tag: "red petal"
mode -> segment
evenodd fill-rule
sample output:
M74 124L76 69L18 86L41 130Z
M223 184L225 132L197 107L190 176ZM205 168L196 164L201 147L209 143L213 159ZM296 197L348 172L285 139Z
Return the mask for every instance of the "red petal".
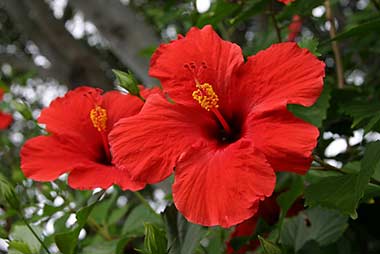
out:
M144 183L132 181L128 171L124 171L113 166L108 166L94 162L90 162L85 165L75 168L70 174L68 178L68 182L71 187L75 189L87 190L91 190L97 188L107 189L114 184L118 185L124 190L130 190L134 191L142 189L146 186Z
M80 87L72 91L69 91L64 97L55 99L48 108L42 110L41 114L38 120L41 123L46 124L46 129L51 133L68 136L74 139L78 142L83 143L86 148L91 149L94 156L100 156L100 154L103 149L103 145L100 132L94 127L90 117L90 111L97 105L101 105L102 101L101 90L99 89L88 87Z
M80 87L68 92L64 97L55 99L49 106L42 111L38 121L43 124L46 124L46 129L50 132L56 134L70 135L74 133L82 133L86 136L90 136L90 140L98 131L93 126L90 117L90 111L97 105L101 105L102 101L102 95L101 97L102 90L89 87Z
M8 128L8 127L12 122L13 120L12 115L0 112L0 129L4 129Z
M257 210L259 201L272 194L275 184L275 175L270 165L266 162L265 158L258 150L253 148L250 142L246 140L240 140L223 148L216 149L211 147L208 143L203 143L198 146L193 146L191 150L182 156L176 167L175 176L175 181L173 185L173 192L174 202L179 211L191 222L207 226L220 225L223 227L229 227L241 222L255 214Z
M107 125L107 130L111 130L114 124L118 121L123 118L132 116L138 114L145 103L140 99L138 97L116 91L112 91L104 94L103 99L103 106L107 111L108 118ZM141 86L140 89L141 95L145 98L149 97L151 94L155 94L160 92L159 88L146 89Z
M85 145L82 146L72 140L63 138L58 136L40 136L31 139L26 142L21 151L21 168L26 177L39 181L50 181L56 179L62 174L70 171L76 167L77 165L89 163L91 160L85 154Z
M113 163L120 168L128 168L134 180L152 183L158 182L169 176L172 172L177 159L190 145L199 140L205 139L206 134L205 130L213 130L216 126L214 120L199 107L199 111L181 106L177 104L172 104L168 102L160 95L152 95L148 99L140 114L133 117L123 119L115 125L109 136L113 158Z
M185 37L160 46L151 59L150 75L159 79L164 89L175 102L182 103L186 103L196 104L192 97L192 93L195 89L195 78L201 83L208 83L212 85L216 93L221 97L224 92L225 88L231 79L231 75L236 67L243 63L243 58L241 50L239 46L230 42L222 40L209 24L202 29L192 28ZM194 75L183 65L195 63ZM205 70L202 63L206 64L207 68Z
M232 92L236 98L245 99L250 106L254 106L256 111L271 109L279 105L294 104L300 104L306 106L311 106L316 101L323 89L324 63L318 59L307 50L299 48L296 43L290 42L274 44L269 48L260 52L256 55L248 58L247 63L241 67L237 74L235 82L241 85L233 89L237 90Z
M314 126L302 120L295 117L284 108L264 113L251 115L248 121L251 127L248 131L255 143L255 146L259 148L265 155L268 160L275 170L280 171L289 171L304 174L309 168L312 160L311 155L313 150L316 146L319 133L318 129Z

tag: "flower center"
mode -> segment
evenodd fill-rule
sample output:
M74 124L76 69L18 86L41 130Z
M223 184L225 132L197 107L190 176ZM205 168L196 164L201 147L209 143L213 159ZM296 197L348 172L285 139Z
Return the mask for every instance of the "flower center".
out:
M232 132L227 122L219 111L218 109L219 105L218 104L219 100L218 96L214 91L212 86L208 83L206 83L200 84L199 81L195 80L197 90L193 91L192 95L195 101L196 100L200 105L200 106L208 111L211 111L216 117L222 126L224 130L227 134L231 134Z
M197 90L193 91L192 95L195 100L201 105L201 107L209 111L213 108L217 108L219 107L218 103L219 99L217 95L214 91L212 86L211 85L207 83L201 84L198 82L196 82L196 86Z
M90 112L90 118L95 129L99 131L102 138L102 141L107 158L108 161L110 162L112 158L111 157L110 151L108 143L107 136L105 132L107 125L107 110L98 105L96 105Z
M107 113L105 109L97 105L97 106L90 111L90 118L94 127L100 132L103 131L105 131L106 127L107 119Z

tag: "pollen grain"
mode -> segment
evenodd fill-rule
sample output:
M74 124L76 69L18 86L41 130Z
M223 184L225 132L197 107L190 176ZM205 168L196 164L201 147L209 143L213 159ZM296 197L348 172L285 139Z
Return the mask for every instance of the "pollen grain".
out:
M99 106L95 106L90 112L90 118L94 127L100 132L105 130L106 129L107 117L107 110Z
M201 105L201 107L209 111L214 108L218 108L219 106L218 104L219 100L218 95L214 92L213 88L210 84L206 83L202 84L198 83L196 85L197 90L193 91L192 95L195 100Z

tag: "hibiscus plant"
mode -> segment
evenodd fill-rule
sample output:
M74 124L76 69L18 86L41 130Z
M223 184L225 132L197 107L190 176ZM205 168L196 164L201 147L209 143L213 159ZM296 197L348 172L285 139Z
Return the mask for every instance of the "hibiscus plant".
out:
M380 253L380 114L379 53L380 1L284 0L216 1L117 1L119 8L126 6L149 21L151 28L161 32L161 41L137 54L129 54L127 64L118 62L114 42L121 39L117 27L103 31L104 22L85 23L87 32L99 29L98 44L92 46L95 55L109 56L106 78L112 77L114 84L98 87L93 84L69 84L68 92L59 75L75 75L62 72L48 81L44 71L34 73L20 69L16 55L1 66L0 79L0 253L27 254L49 253L80 254L117 254L130 253L165 254L262 253L266 254L315 253ZM49 59L54 53L43 56L31 40L24 45L38 66L49 70ZM45 26L53 26L80 5L71 1L63 7L65 14ZM12 52L12 43L4 35L4 53ZM88 56L83 68L75 71L82 75L93 63ZM10 1L4 10L5 20L12 16ZM145 58L147 70L135 69ZM99 21L89 8L85 15ZM50 1L52 11L57 11L57 1ZM65 27L77 36L70 22ZM142 43L143 38L136 38L135 45Z

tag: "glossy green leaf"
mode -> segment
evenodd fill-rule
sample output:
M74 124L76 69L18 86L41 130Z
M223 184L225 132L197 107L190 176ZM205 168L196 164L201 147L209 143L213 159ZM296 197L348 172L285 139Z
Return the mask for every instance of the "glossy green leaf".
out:
M318 45L319 43L317 39L313 37L309 38L310 37L303 37L301 41L299 42L298 43L299 47L308 49L311 53L318 57L322 55L318 52Z
M376 142L368 145L363 159L361 163L361 170L356 174L347 174L336 176L331 176L323 178L319 181L310 185L305 192L306 203L311 206L315 206L319 205L340 210L342 213L356 217L356 209L360 200L363 196L364 192L368 185L371 176L380 165L378 158L380 158L380 142Z
M144 235L144 223L160 224L162 223L160 219L157 214L154 214L151 210L146 208L144 205L140 204L131 211L127 217L124 223L122 231L122 234L127 235L135 235L140 236Z
M13 229L10 235L10 236L14 241L21 242L27 245L30 251L30 254L34 254L39 253L41 248L41 244L39 241L33 234L27 226L23 225L16 225ZM31 225L31 226L38 236L42 239L42 231L39 227ZM20 251L26 247L19 243L14 243L13 249L14 247L19 248L16 250Z
M325 85L322 93L317 101L313 106L309 107L304 107L300 105L288 105L288 109L296 116L318 127L321 127L322 125L323 120L326 118L328 109L330 104L331 92L331 87L327 85Z
M332 40L341 40L353 37L366 35L366 33L377 32L380 26L380 18L376 18L372 20L371 20L359 25L352 27L346 31L340 33L335 36Z
M314 207L303 212L294 217L285 219L285 221L281 232L280 239L281 243L292 248L297 252L308 242L314 240L321 246L325 246L334 242L341 236L348 226L347 220L348 220L347 216L341 215L339 212L319 207Z
M9 242L8 251L9 254L20 254L18 253L26 254L30 254L34 252L30 250L29 246L25 242L21 241L14 240Z
M280 248L274 243L270 241L265 239L259 235L258 238L260 242L261 247L263 248L264 254L280 254L282 253Z
M345 113L349 115L353 118L352 128L364 128L365 132L368 132L374 129L374 127L380 128L380 102L351 102L345 104L341 106L340 111Z
M149 254L166 254L167 252L167 240L164 231L159 229L155 226L152 224L147 223L144 225L145 229L144 249L144 253Z
M92 196L91 200L89 201L89 205L80 209L76 214L77 222L74 228L70 231L56 234L54 238L57 246L60 251L64 254L72 254L76 251L79 234L82 229L86 223L88 217L96 204L96 201L102 196L104 192L100 192Z

